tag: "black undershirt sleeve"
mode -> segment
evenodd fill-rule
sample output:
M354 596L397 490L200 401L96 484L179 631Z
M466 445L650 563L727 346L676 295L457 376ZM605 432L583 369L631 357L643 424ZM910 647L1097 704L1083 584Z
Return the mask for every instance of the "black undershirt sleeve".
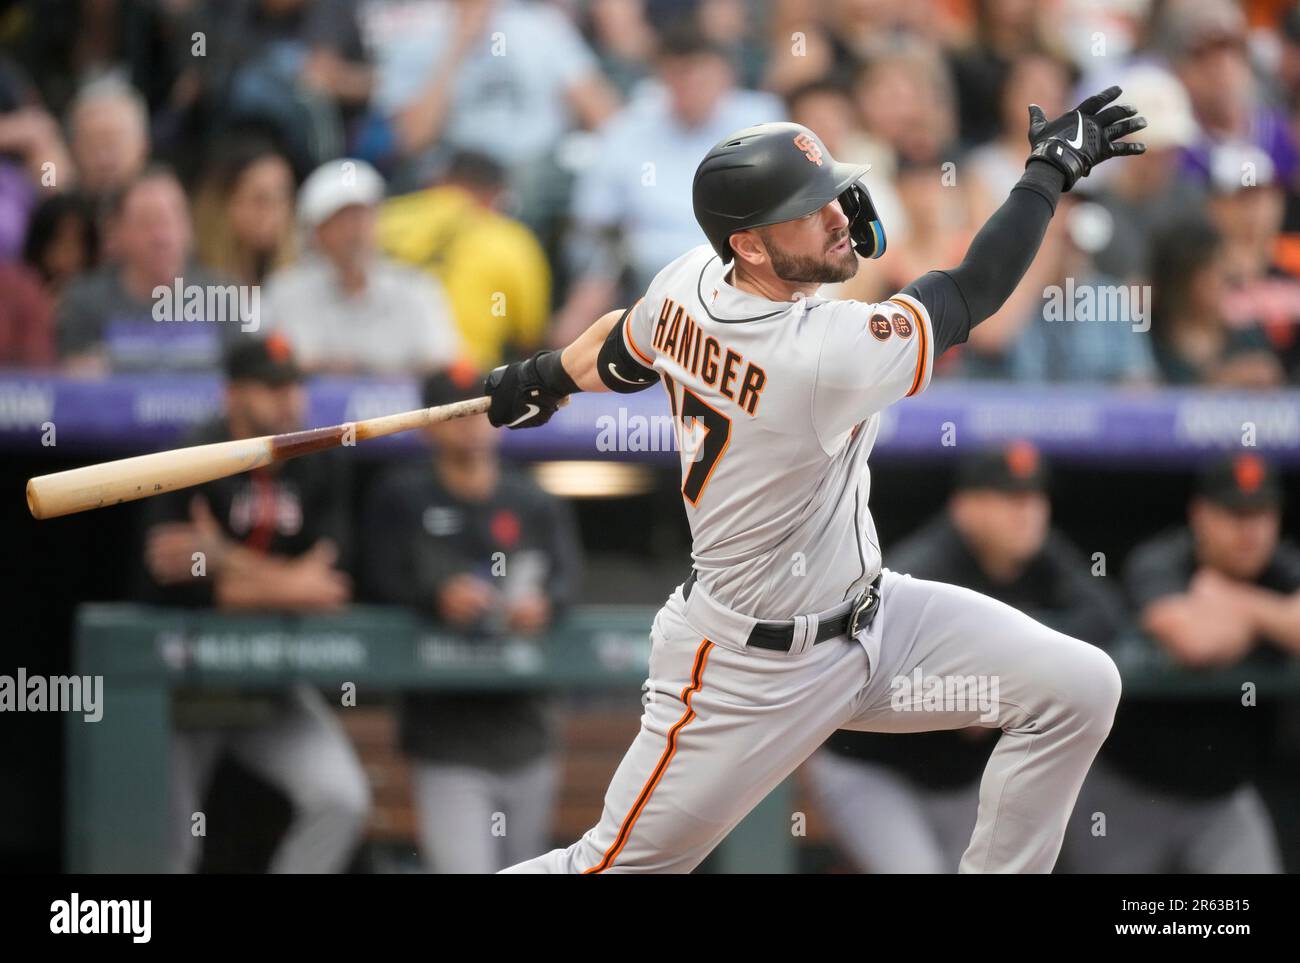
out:
M1013 292L1035 257L1059 199L1064 181L1063 173L1049 163L1035 160L1028 164L1025 173L1004 202L974 237L961 264L953 269L930 271L901 290L905 293L925 304L933 326L936 354L965 341L971 328L995 313Z

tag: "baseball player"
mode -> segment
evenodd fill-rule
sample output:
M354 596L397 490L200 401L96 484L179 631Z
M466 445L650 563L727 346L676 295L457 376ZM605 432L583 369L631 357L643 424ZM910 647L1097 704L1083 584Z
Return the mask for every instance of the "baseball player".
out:
M575 391L635 392L662 382L679 435L683 497L693 536L693 570L654 617L642 727L611 781L600 822L575 843L513 867L506 872L690 872L773 787L777 786L835 730L913 732L983 726L1002 730L982 777L977 823L960 865L962 872L1051 872L1081 783L1109 730L1120 694L1119 672L1106 653L973 591L884 569L871 513L869 459L883 407L926 388L936 357L999 308L1030 265L1061 193L1109 157L1142 153L1143 145L1118 139L1147 125L1112 86L1050 123L1037 106L1029 106L1031 151L1023 177L980 231L957 268L929 272L881 304L821 299L818 286L854 276L859 256L879 257L887 240L858 166L835 162L815 133L796 124L772 123L744 129L718 143L698 166L692 190L696 216L708 241L664 267L632 308L606 314L569 346L495 369L485 382L493 425L522 428L544 424Z

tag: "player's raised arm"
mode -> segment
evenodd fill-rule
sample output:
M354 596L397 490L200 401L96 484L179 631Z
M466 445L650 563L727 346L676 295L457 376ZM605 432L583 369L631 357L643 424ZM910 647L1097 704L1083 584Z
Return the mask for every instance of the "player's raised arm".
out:
M534 427L545 424L570 394L580 391L613 391L628 393L642 390L658 382L658 376L645 356L639 356L628 329L641 302L632 308L614 310L602 316L563 350L540 351L527 360L495 368L485 381L484 391L491 399L488 417L493 426L515 428Z
M1037 104L1029 107L1029 141L1031 148L1024 175L973 239L961 264L953 269L931 271L902 290L924 304L933 322L936 354L966 340L970 329L994 314L1015 290L1037 253L1060 196L1098 164L1111 157L1144 153L1146 145L1119 139L1148 126L1134 107L1112 103L1122 91L1115 85L1083 101L1075 110L1049 122Z

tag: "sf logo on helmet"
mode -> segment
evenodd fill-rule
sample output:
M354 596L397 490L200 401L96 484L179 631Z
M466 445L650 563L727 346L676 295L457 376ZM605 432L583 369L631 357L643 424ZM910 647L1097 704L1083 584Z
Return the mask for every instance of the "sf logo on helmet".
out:
M818 166L822 166L822 159L823 153L821 148L815 140L809 135L805 133L801 133L793 138L794 143L804 154L810 162L814 163Z

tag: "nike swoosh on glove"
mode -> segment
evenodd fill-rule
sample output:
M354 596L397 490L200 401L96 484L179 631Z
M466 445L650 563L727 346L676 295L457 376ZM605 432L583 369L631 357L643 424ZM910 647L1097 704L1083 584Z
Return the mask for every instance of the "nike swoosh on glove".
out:
M1122 93L1120 86L1113 86L1086 99L1074 110L1049 122L1040 107L1034 103L1029 106L1029 140L1032 149L1028 162L1037 159L1044 160L1061 170L1065 177L1063 190L1069 191L1079 178L1087 176L1094 166L1111 157L1142 154L1146 148L1144 143L1123 141L1118 139L1147 127L1147 121L1136 113L1136 108L1128 105L1107 105Z
M539 352L526 360L498 367L485 378L484 392L491 399L488 414L489 422L495 427L528 428L544 425L560 407L567 403L567 395L546 384L538 368L538 358L544 352Z

